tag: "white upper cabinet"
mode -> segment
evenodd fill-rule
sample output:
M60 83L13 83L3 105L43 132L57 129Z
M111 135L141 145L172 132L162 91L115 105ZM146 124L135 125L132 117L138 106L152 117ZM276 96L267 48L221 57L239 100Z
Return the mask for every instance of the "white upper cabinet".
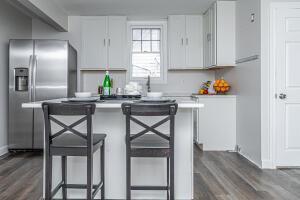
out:
M202 16L198 16L194 15L196 16L186 16L186 66L189 68L194 68L194 67L198 68L202 68L203 66L203 35L201 34L203 30L202 25Z
M204 52L204 68L215 68L231 66L235 66L236 55L235 46L236 37L235 36L235 1L217 1L204 13L203 20L203 34L204 38L203 42Z
M203 36L202 23L202 16L198 15L187 15L189 16L181 15L173 15L168 17L168 35L169 57L169 69L194 69L203 67L203 41L202 34Z
M185 67L185 43L184 43L186 38L185 29L185 16L181 15L176 15L178 16L169 16L168 19L168 36L169 56L169 68L181 68Z
M126 47L127 43L126 32L126 17L114 16L110 16L112 17L108 17L108 67L111 69L122 69L126 68L126 54Z
M81 68L104 69L125 69L126 65L126 17L120 16L110 16L108 17L96 16L94 17L82 17L81 26L82 38L82 49Z
M106 45L107 29L106 17L83 17L82 20L81 30L82 34L82 51L81 64L81 68L106 68L108 63L107 62L107 49Z

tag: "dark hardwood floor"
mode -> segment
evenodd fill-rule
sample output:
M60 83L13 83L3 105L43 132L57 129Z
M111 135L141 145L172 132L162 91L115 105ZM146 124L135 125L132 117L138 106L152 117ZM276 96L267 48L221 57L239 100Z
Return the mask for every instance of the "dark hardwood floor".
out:
M300 199L300 169L264 170L259 169L242 157L235 153L221 152L203 152L196 148L194 149L194 185L195 199L200 200L208 200L213 199L224 200L228 199L239 200L250 199L248 200L271 199L287 199L292 200ZM4 157L0 158L0 200L37 200L41 199L42 193L42 153L17 153Z

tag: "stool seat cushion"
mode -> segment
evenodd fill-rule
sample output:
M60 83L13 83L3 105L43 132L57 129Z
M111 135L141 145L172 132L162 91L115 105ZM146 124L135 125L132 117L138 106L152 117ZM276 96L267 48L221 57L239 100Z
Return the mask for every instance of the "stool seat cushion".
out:
M131 147L134 148L169 148L169 141L155 134L146 134L142 136L135 139L131 141Z
M83 147L87 147L87 140L84 139L78 136L71 133L65 133L60 136L56 138L53 139L51 146L54 147L66 147L71 148L73 147L78 148ZM96 145L102 141L106 138L106 134L92 134L93 138L93 145Z

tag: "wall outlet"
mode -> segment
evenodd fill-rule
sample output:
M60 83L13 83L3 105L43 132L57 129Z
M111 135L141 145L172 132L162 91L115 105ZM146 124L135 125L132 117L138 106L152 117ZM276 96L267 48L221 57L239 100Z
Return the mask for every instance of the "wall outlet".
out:
M235 146L235 151L238 152L242 151L241 150L240 146L238 145Z

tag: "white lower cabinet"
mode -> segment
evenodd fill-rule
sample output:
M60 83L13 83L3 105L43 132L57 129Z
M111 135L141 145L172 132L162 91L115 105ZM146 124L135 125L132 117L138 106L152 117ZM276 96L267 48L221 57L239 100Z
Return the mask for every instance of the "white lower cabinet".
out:
M195 134L195 139L198 144L203 144L203 151L221 151L234 150L236 145L236 96L232 95L220 96L202 96L194 96L199 103L203 103L205 106L199 110L197 118L198 122L198 127Z

